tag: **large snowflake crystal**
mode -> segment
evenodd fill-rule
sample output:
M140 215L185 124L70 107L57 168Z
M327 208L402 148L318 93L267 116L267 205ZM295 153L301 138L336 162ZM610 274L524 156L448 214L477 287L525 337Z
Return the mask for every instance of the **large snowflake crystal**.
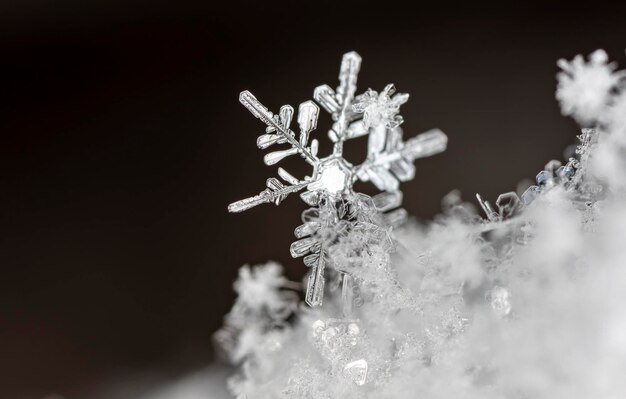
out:
M305 203L314 207L303 214L304 223L295 230L296 237L300 239L292 244L291 253L294 257L305 256L304 263L312 269L308 280L306 300L310 306L321 306L324 286L324 269L328 260L323 247L329 242L328 231L338 231L339 221L347 221L380 225L396 225L404 219L406 212L400 208L382 216L383 212L399 207L402 197L398 183L413 179L415 172L412 161L444 151L448 140L442 131L435 129L419 135L407 141L403 141L400 125L403 121L398 108L408 100L408 94L395 94L395 87L390 83L380 94L370 89L355 97L357 77L362 58L355 51L343 55L339 78L339 85L335 91L327 85L318 86L314 92L314 100L330 114L334 123L327 135L334 144L332 153L325 157L318 156L318 141L309 137L316 128L320 110L319 106L311 100L299 104L297 117L298 135L291 129L294 108L289 105L282 106L277 114L272 113L248 91L240 93L240 102L255 116L267 125L265 132L257 138L257 146L263 150L273 145L285 145L289 148L268 153L264 158L266 165L274 165L286 157L298 155L313 167L311 175L298 179L282 168L278 168L278 176L284 181L274 178L267 179L267 188L255 196L232 203L228 208L230 212L240 212L261 204L272 202L278 205L291 193L302 191L301 196ZM346 140L368 135L368 155L363 163L355 166L343 158L343 144ZM353 191L353 184L358 180L371 182L382 192L372 198Z

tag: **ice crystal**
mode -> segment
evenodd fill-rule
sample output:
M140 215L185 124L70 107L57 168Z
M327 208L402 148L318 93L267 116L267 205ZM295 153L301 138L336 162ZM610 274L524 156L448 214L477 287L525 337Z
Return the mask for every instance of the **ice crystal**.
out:
M493 309L498 315L503 317L508 315L511 311L512 307L510 301L510 293L506 288L497 286L488 292L486 299L490 304Z
M368 362L364 359L360 359L349 363L345 366L343 370L345 375L349 377L356 385L360 386L364 385L366 381L368 368Z
M298 155L313 167L311 175L298 179L282 168L277 169L282 181L274 177L267 180L267 188L255 196L232 203L228 208L230 212L240 212L260 204L272 202L278 205L291 193L302 191L301 198L309 205L315 207L303 214L305 224L297 228L295 233L298 240L291 245L292 257L305 256L304 262L311 270L307 286L306 302L312 306L322 305L326 268L328 261L326 248L330 240L322 233L327 226L333 231L341 220L356 221L362 218L358 215L390 210L400 205L399 183L413 178L415 173L412 161L444 151L448 138L439 130L431 130L404 142L399 126L403 121L398 108L408 100L408 94L394 94L396 88L390 83L380 94L370 89L355 98L357 78L362 58L354 51L343 55L339 76L339 85L335 91L327 85L318 86L314 91L314 98L331 116L334 122L328 135L334 144L332 153L325 157L318 156L318 141L309 137L316 128L320 110L314 102L308 101L299 104L297 119L299 136L291 129L294 107L283 105L278 114L273 114L248 91L241 92L240 101L250 112L268 126L257 140L258 147L264 149L277 144L286 144L289 148L272 152L264 156L266 165L273 165L290 156ZM361 164L354 166L343 157L343 143L348 139L369 135L367 159ZM357 180L370 181L384 193L375 197L373 202L364 195L353 192L353 185ZM407 214L401 209L376 220L380 225L399 225Z
M399 126L403 122L403 118L398 114L400 106L408 101L409 95L401 93L394 95L396 89L393 84L388 84L380 94L370 88L364 93L356 98L355 102L352 106L352 110L357 113L363 113L363 125L367 128L381 124L388 128L394 128Z
M583 178L586 172L592 147L596 142L598 133L593 129L586 128L581 130L581 134L577 136L579 142L573 154L564 166L559 160L552 160L547 163L542 171L537 174L535 179L537 184L529 186L519 198L515 192L501 194L496 201L497 212L488 201L484 200L480 195L476 194L477 199L488 220L493 222L507 219L515 215L521 207L530 205L540 194L557 186L577 191L581 199L599 195L603 188L589 179L583 183Z
M329 135L341 155L341 141L367 134L369 140L368 159L357 167L346 164L340 155L322 167L323 159L311 163L316 171L306 180L302 195L311 208L304 211L291 252L311 268L305 301L320 305L325 283L327 290L323 308L297 307L288 282L280 277L275 266L257 270L244 267L236 287L240 296L224 324L231 361L239 365L238 373L228 381L231 393L239 398L396 399L409 397L490 399L549 398L621 398L626 389L625 290L626 283L624 239L626 235L626 135L626 88L592 76L607 74L607 62L602 53L595 53L588 64L580 57L566 64L567 78L560 76L559 88L561 105L577 119L586 121L574 150L564 161L550 160L536 175L534 185L499 195L493 205L478 196L486 221L454 191L442 200L444 211L431 222L391 228L406 217L398 207L403 196L393 185L412 174L406 164L398 165L396 155L412 148L422 155L433 141L420 136L406 142L396 141L397 121L391 90L354 97L359 58L352 53L345 57L338 90L320 85L313 96L335 121ZM383 192L371 197L352 191L351 184L357 179L374 183ZM317 158L309 143L295 151L307 160L306 151ZM609 80L622 75L611 66ZM273 184L266 196L283 189ZM319 169L327 167L326 177L321 178ZM369 121L376 124L366 128L365 112ZM307 115L316 113L307 105Z

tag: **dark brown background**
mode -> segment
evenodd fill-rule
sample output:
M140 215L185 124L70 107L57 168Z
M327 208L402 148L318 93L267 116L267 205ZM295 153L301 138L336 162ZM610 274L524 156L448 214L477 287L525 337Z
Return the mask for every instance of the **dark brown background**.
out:
M574 122L561 117L554 99L556 59L603 48L625 65L626 29L624 11L598 2L549 7L525 1L499 8L476 5L460 9L451 4L414 3L413 9L389 0L377 4L316 1L212 4L208 1L61 1L23 0L2 2L0 12L2 126L0 148L0 397L33 397L54 391L73 397L91 394L108 382L144 370L158 370L167 375L183 374L212 361L211 336L232 303L231 283L240 265L274 259L284 263L291 278L300 278L304 267L289 258L288 247L303 204L295 196L278 208L267 205L237 216L226 213L227 203L258 192L275 169L264 166L254 142L262 127L237 101L239 91L249 88L274 111L285 103L296 104L309 98L318 83L335 84L342 52L356 50L364 57L359 87L381 89L390 81L412 98L403 108L407 136L438 126L450 136L448 152L419 162L417 179L404 185L406 208L420 220L437 213L441 197L455 187L469 200L476 191L491 199L534 174L551 158L558 158L577 132ZM364 143L349 146L348 158L358 161ZM297 162L287 164L296 172L306 172Z

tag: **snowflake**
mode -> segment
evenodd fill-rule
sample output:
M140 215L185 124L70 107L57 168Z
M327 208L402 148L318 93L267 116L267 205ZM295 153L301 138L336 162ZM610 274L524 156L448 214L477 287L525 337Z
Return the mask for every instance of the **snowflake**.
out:
M234 288L238 295L237 299L230 312L226 315L224 326L214 334L214 339L224 351L224 355L233 363L238 363L248 356L256 352L261 347L267 347L269 342L276 342L278 338L278 331L286 326L287 319L296 310L298 299L297 294L290 289L295 288L293 283L289 282L282 274L282 268L276 263L269 262L265 265L261 265L251 268L246 264L240 269L238 278L234 284Z
M617 65L613 63L608 63L608 57L605 51L597 50L590 55L587 63L581 55L576 56L572 61L558 60L558 66L563 70L557 75L558 83L556 97L559 101L563 115L572 115L580 124L588 124L596 121L608 104L611 92L626 75L623 71L615 72Z
M229 204L229 212L240 212L261 204L273 202L278 205L291 193L303 191L300 195L304 202L316 208L309 210L324 217L311 218L296 229L296 237L300 239L292 245L291 252L294 257L305 256L305 264L311 268L306 298L307 303L312 306L321 306L323 296L325 259L322 240L316 233L321 225L332 226L342 220L357 220L360 213L371 215L369 203L373 204L378 213L397 208L400 204L402 196L399 190L399 183L414 178L415 171L412 161L444 151L447 144L447 136L437 128L419 135L405 142L399 126L403 121L398 108L408 100L408 94L394 94L395 88L390 83L380 94L370 89L355 98L357 77L361 63L361 58L355 51L343 55L339 77L339 85L335 91L327 85L318 86L314 91L314 100L330 114L334 123L328 133L330 140L334 143L332 153L325 157L318 156L318 141L309 137L316 128L321 108L311 100L299 104L297 117L298 135L290 128L295 110L289 105L282 106L277 114L272 113L248 91L240 93L240 102L257 118L264 122L267 127L257 140L257 146L262 149L275 145L286 144L288 148L268 153L264 158L266 165L273 165L290 156L298 155L313 167L311 175L298 179L282 168L278 168L278 175L282 181L274 177L267 179L266 188L257 195ZM343 157L343 143L347 140L368 135L368 154L364 163L354 166ZM353 191L353 184L358 180L371 183L384 192L372 198ZM400 223L406 214L405 210L397 209L381 218L375 218L378 224L394 225Z
M400 106L408 101L409 95L402 93L397 94L392 97L395 91L395 86L389 83L379 95L375 90L369 89L363 94L357 97L352 107L353 111L359 113L363 113L363 121L366 128L377 125L382 124L389 128L394 128L402 124L403 120L402 116L398 115Z
M282 268L276 263L269 263L263 266L258 266L252 269L247 264L240 268L239 273L239 277L234 284L234 289L238 296L238 301L242 302L243 306L258 312L265 307L271 315L282 314L284 309L289 307L289 303L285 299L284 294L279 291L281 288L289 285L288 281L282 274Z

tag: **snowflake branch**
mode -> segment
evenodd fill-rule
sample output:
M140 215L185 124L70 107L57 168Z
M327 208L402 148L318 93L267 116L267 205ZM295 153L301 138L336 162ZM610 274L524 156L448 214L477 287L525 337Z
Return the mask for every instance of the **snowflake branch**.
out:
M380 152L376 152L364 162L355 169L354 180L359 179L366 181L371 179L373 174L384 174L385 177L390 176L388 170L390 169L397 175L394 170L394 164L404 162L412 162L417 159L427 157L441 152L445 150L447 145L447 137L440 129L434 129L421 134L407 141L403 145L396 148L388 148Z
M234 213L241 212L261 204L266 203L274 202L278 205L284 198L290 194L301 190L311 183L309 180L295 185L287 186L274 190L270 187L260 192L258 195L244 199L231 203L228 207L228 211ZM268 179L268 186L270 185L270 181L274 180L277 181L276 179Z
M295 133L287 127L280 124L274 114L270 111L261 103L256 98L256 97L246 90L240 93L240 102L256 117L265 123L269 127L279 133L293 148L297 150L309 164L314 165L319 161L315 154L305 147L297 140L295 138ZM291 155L288 152L292 150L288 150L282 154Z

